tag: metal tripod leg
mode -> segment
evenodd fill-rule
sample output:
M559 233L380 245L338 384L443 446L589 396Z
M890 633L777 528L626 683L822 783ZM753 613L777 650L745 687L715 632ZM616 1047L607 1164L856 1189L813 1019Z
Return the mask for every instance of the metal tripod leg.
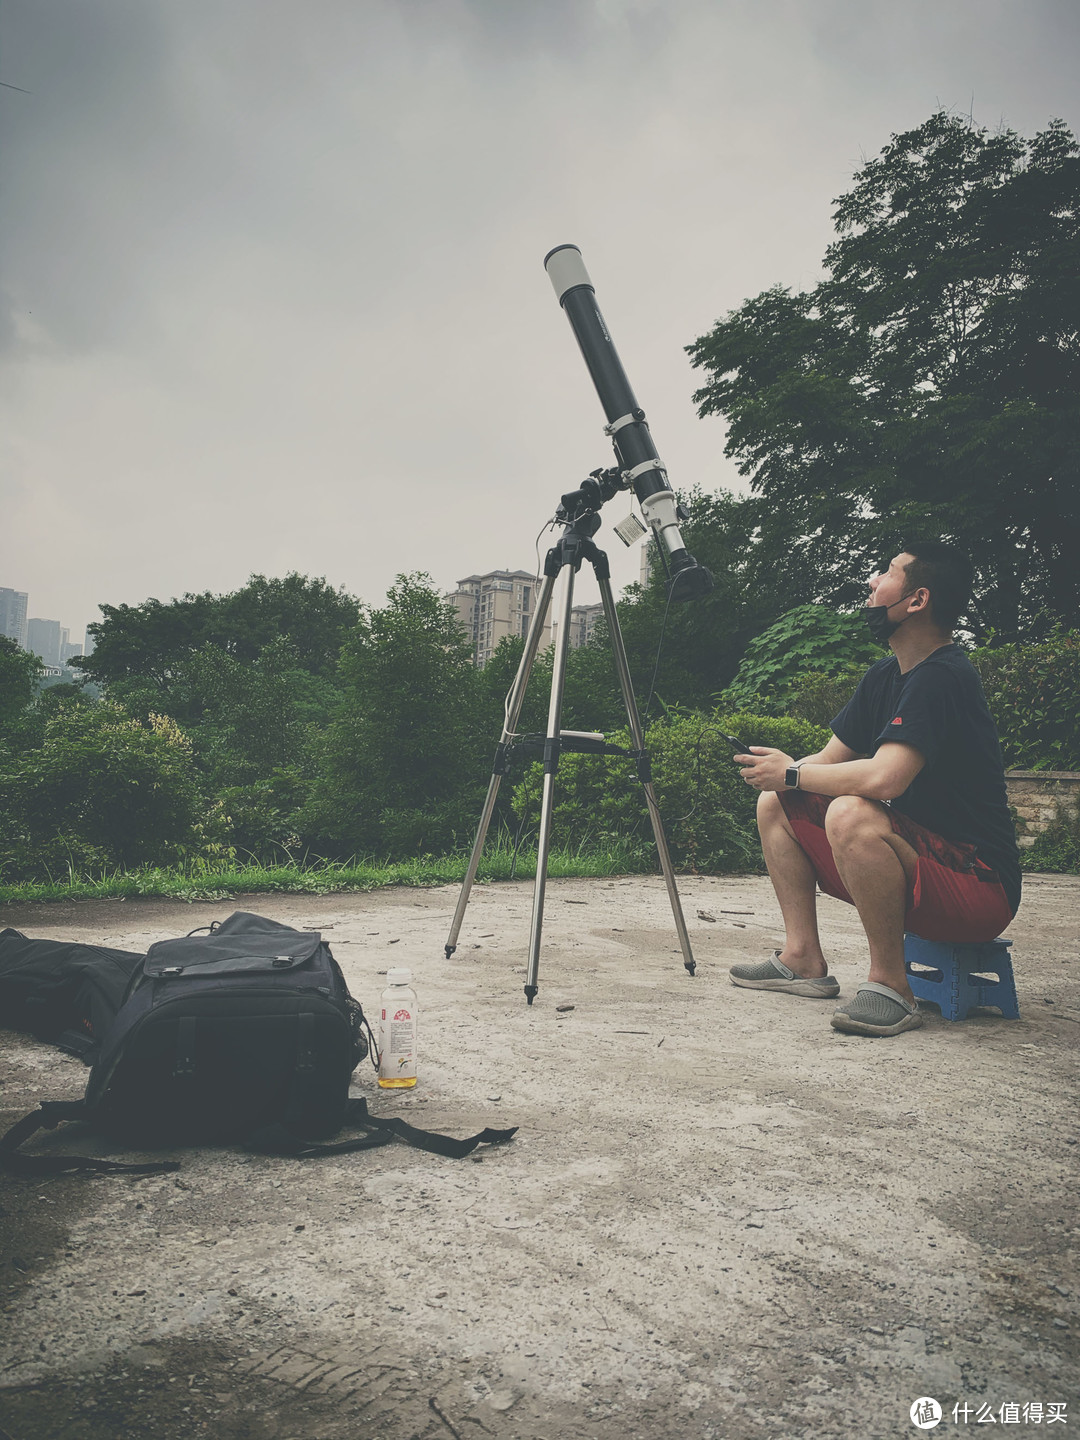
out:
M628 717L634 748L639 751L644 750L644 737L633 689L620 626L609 579L597 570L597 576L620 684ZM691 976L695 975L696 964L692 951L654 788L651 779L642 781L655 840L684 960L684 966Z
M532 622L509 698L504 726L496 752L495 760L485 802L445 948L447 959L454 953L470 894L484 846L505 766L505 747L515 731L522 707L529 678L537 653L549 610L555 577L547 576L544 581L534 612Z
M538 973L548 858L550 849L555 776L559 761L560 721L569 639L574 583L575 565L565 564L565 584L552 677L545 745L544 770L533 908L530 935L528 969L524 991L530 1007L538 990Z

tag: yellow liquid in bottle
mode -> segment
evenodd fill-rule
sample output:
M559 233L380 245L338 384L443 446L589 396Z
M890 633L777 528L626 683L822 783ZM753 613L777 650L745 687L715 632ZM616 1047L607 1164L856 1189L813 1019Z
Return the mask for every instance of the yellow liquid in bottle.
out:
M418 1079L414 1076L410 1078L392 1079L384 1079L380 1077L377 1084L382 1088L409 1088L415 1086Z

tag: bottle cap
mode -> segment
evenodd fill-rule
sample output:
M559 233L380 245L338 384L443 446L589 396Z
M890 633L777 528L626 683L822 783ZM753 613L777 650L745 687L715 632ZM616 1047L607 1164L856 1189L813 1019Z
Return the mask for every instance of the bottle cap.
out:
M411 972L408 968L390 968L387 972L387 982L388 986L401 985L409 985L412 979Z

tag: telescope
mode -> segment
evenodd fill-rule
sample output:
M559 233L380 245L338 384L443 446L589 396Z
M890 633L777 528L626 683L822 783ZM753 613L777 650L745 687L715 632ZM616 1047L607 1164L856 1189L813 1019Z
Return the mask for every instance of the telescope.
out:
M454 954L502 778L515 748L527 755L542 752L544 768L528 966L524 993L530 1007L538 992L538 971L556 776L562 752L618 756L634 761L641 782L687 973L693 977L696 967L660 814L613 592L607 555L593 543L601 506L619 490L633 489L655 537L669 579L668 598L692 599L713 589L713 577L687 551L678 528L681 515L650 434L595 301L593 288L577 246L563 245L548 253L544 265L571 323L607 416L605 431L613 441L617 466L593 471L578 488L563 494L554 516L565 532L545 558L543 585L536 602L517 673L506 702L504 727L496 751L487 795L444 951L448 959ZM633 746L631 750L608 744L603 734L561 729L561 711L572 615L574 579L584 560L592 566L599 590ZM547 727L543 735L519 735L516 729L530 675L548 620L555 583L565 571L557 642L554 647ZM631 525L639 539L644 530L633 515L615 529L624 540Z
M637 402L595 298L595 292L578 247L568 244L553 248L544 259L545 268L577 340L606 417L605 431L613 442L620 488L632 488L648 525L652 530L669 579L669 594L672 599L688 600L703 596L713 589L713 576L686 550L679 528L681 514L664 467L653 442L645 414Z

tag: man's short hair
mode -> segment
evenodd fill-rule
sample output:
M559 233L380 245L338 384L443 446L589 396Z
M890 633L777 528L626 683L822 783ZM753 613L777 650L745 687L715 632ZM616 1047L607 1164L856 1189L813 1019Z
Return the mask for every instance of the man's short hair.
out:
M958 547L940 540L914 539L902 545L902 552L914 557L904 568L908 584L914 588L929 589L931 613L936 624L943 631L952 631L969 604L974 578L974 568L970 557Z

